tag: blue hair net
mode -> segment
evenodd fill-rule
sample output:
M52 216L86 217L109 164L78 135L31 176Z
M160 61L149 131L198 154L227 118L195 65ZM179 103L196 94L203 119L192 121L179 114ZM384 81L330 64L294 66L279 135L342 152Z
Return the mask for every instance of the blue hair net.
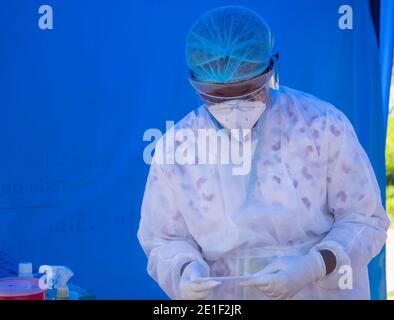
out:
M262 73L269 65L273 47L273 37L270 29L266 22L255 12L242 6L227 6L214 9L206 13L195 22L190 31L187 38L186 49L186 61L194 79L201 82L208 83L234 83L250 79Z

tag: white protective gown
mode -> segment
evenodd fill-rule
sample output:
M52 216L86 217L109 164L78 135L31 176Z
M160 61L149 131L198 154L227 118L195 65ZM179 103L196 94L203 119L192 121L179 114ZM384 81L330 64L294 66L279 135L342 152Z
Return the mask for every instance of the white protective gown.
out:
M329 249L335 253L338 262L336 270L322 281L309 285L296 294L292 299L369 299L369 283L367 265L381 250L385 242L389 221L381 202L380 191L370 162L359 142L351 124L344 114L331 105L310 95L281 86L280 91L271 91L272 103L264 113L251 134L254 150L250 174L238 176L232 174L231 165L167 165L152 164L147 182L142 208L138 238L148 258L148 272L172 299L179 299L180 269L185 262L196 260L205 265L211 276L239 276L249 272L255 273L279 256L306 254L312 249ZM267 299L259 289L241 287L237 280L224 282L214 290L213 299ZM208 128L219 129L217 122L203 106L188 115L175 126L175 131L187 127L195 131ZM341 276L348 271L339 267L351 265L353 275L352 289L339 288Z

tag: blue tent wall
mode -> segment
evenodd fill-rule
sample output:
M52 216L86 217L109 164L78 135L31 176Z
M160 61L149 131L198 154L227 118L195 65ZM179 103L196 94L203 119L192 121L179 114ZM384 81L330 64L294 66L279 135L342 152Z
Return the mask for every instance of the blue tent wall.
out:
M277 50L281 53L281 80L283 84L312 93L333 103L347 114L354 125L360 140L370 157L384 196L384 132L378 49L367 0L346 1L353 7L354 30L341 30L338 26L338 9L344 2L339 0L221 1L217 0L179 1L69 1L5 0L0 2L0 248L20 261L28 260L36 264L62 264L70 266L76 272L73 282L97 293L98 298L166 298L160 289L146 274L146 259L136 239L140 208L148 166L143 162L142 155L145 144L142 140L143 132L150 127L164 130L166 120L178 120L198 105L198 99L188 85L184 61L184 42L189 27L196 18L208 9L225 4L242 4L259 12L270 24L275 34ZM371 264L371 285L373 298L385 298L384 253ZM54 14L54 30L38 29L38 7L43 4L52 5Z
M380 30L381 28L380 37L380 57L382 92L383 105L383 110L384 120L387 124L387 119L389 108L390 87L391 83L392 71L393 59L394 37L394 2L391 0L381 0L380 11Z

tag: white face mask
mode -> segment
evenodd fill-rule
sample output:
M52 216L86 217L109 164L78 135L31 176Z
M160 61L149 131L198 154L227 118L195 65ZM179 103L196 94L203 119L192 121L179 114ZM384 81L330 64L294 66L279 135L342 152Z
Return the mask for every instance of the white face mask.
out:
M261 101L235 100L231 100L229 101L216 104L209 106L208 109L210 112L221 125L227 129L252 129L266 109L266 104Z

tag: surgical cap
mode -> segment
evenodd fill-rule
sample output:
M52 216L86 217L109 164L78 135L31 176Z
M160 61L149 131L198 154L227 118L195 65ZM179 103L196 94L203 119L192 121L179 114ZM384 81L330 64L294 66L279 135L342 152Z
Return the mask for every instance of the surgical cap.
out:
M186 49L186 61L192 75L195 80L206 83L234 83L250 79L262 73L269 65L273 47L273 37L270 29L266 22L255 12L242 6L227 6L214 9L206 13L195 22L190 31L187 38Z

